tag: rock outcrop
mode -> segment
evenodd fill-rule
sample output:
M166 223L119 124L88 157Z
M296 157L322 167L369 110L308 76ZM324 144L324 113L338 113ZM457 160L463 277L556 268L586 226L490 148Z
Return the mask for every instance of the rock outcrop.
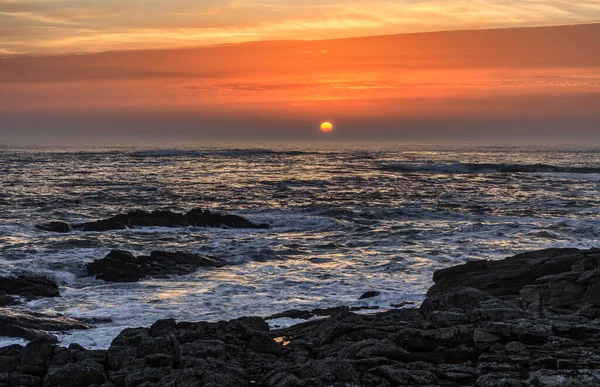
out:
M266 386L270 387L305 386L445 386L513 387L600 386L600 310L594 297L600 250L545 250L494 262L476 262L437 272L434 277L436 282L428 297L419 308L401 309L368 315L358 315L344 309L326 319L308 321L285 329L271 330L262 318L247 317L225 322L177 322L173 320L159 320L149 328L125 329L112 343L107 351L87 351L75 345L65 349L37 340L24 347L14 346L0 349L0 386L82 386L86 385L119 386ZM530 294L538 294L543 301L534 305L530 301ZM565 307L565 300L572 302L571 307Z
M40 298L49 297L60 297L57 283L53 280L43 276L30 276L22 275L15 277L0 276L0 306L19 305L21 297L27 301Z
M201 267L221 267L227 264L225 261L215 257L206 256L183 252L173 252L155 251L151 252L149 256L134 256L131 252L120 250L112 250L105 258L88 263L87 268L88 275L109 282L136 282L147 276L159 277L189 274Z
M465 287L475 288L502 299L518 299L523 309L543 315L545 313L559 313L566 314L575 312L583 308L590 310L600 305L600 249L593 249L585 251L574 249L548 249L539 251L524 253L498 261L476 261L438 271L434 275L435 285L429 289L428 296L434 295Z
M100 231L119 230L128 228L149 227L200 227L265 229L271 227L267 224L256 224L242 217L234 215L224 215L196 208L184 214L170 211L155 211L149 212L141 210L131 211L125 214L121 214L105 219L92 222L80 223L70 225L63 222L52 222L36 226L36 228L47 231L56 232L68 232L72 229L77 230L102 232Z

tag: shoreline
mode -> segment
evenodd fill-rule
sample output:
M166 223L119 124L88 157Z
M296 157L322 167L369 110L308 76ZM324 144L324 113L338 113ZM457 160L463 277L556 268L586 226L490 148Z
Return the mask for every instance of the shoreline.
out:
M128 328L121 332L108 350L87 350L77 344L61 347L41 338L23 346L16 345L0 348L0 386L30 385L35 386L200 386L205 385L248 386L398 386L527 386L600 385L600 350L597 345L600 331L600 250L548 249L521 254L498 261L475 261L437 271L427 297L420 307L399 309L375 314L356 314L344 309L325 319L312 320L281 329L271 330L263 317L245 317L228 321L194 323L159 320L148 328Z

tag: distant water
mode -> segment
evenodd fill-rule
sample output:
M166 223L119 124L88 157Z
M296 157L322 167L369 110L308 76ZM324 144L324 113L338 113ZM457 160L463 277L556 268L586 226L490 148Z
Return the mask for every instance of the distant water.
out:
M271 145L267 148L123 149L52 150L0 148L0 273L39 273L55 278L61 285L62 298L33 301L23 307L28 310L55 312L78 317L112 317L113 323L99 325L96 330L63 334L63 343L78 342L89 347L106 347L123 327L151 325L156 319L170 317L180 320L216 320L248 315L267 315L293 308L376 305L384 309L395 302L423 300L434 270L474 259L495 259L531 249L565 246L586 248L597 245L600 234L600 148L581 148L385 146L293 147ZM177 229L153 228L96 233L51 234L34 229L34 225L48 220L85 221L107 217L136 208L186 211L195 207L243 215L254 221L271 223L271 230ZM179 250L217 255L235 265L215 270L202 270L187 276L128 284L111 284L84 277L85 262L104 256L114 247L142 254L156 249ZM382 296L357 302L358 297L366 290L381 290Z

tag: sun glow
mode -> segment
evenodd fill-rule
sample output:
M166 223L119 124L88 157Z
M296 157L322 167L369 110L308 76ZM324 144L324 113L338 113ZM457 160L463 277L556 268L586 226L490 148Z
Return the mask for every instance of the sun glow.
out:
M332 131L333 129L333 125L329 122L323 122L320 127L320 130L325 133L328 133Z

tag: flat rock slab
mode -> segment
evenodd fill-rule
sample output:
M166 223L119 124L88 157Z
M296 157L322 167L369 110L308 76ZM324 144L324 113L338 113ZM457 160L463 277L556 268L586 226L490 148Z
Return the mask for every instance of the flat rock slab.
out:
M206 210L198 209L194 209L186 213L178 213L170 211L160 211L160 210L149 212L142 210L131 211L125 214L120 214L106 219L83 223L74 224L70 224L63 222L51 222L35 226L37 228L45 231L54 232L68 232L71 230L94 231L98 232L131 228L148 227L198 227L233 228L266 229L271 227L267 224L257 224L237 215L224 215Z
M148 276L158 277L163 276L183 275L192 273L202 267L211 268L216 268L228 265L225 261L215 257L206 256L184 252L175 252L155 251L151 252L149 256L134 256L131 252L120 250L112 250L105 258L88 263L87 268L88 275L109 282L136 282Z
M51 315L39 313L26 312L21 310L10 308L0 308L0 334L3 336L23 338L27 340L46 339L53 342L57 339L52 335L45 332L47 331L61 331L89 329L91 326L75 319L59 315Z

